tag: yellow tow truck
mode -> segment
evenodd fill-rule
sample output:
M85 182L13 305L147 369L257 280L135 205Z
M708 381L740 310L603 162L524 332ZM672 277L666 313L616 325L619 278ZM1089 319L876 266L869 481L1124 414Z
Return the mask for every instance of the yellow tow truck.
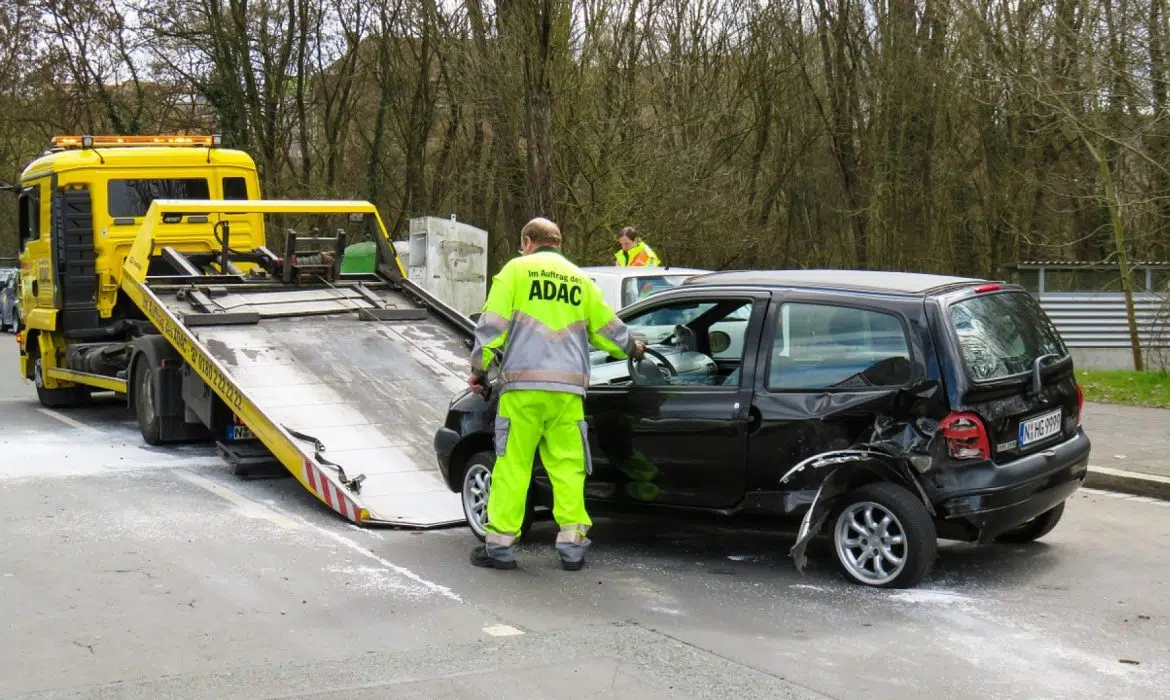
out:
M123 395L149 445L213 440L226 461L242 476L290 474L329 508L355 524L436 527L466 522L460 502L441 479L430 445L435 425L444 419L451 394L460 388L473 322L408 279L375 206L365 201L262 200L255 165L245 152L223 148L216 136L61 136L24 170L18 186L21 286L20 370L46 408L65 408L87 403L96 391ZM351 274L342 270L348 226L372 233L376 249L373 269ZM280 256L267 245L274 220L313 223L308 232L290 228L273 237L284 245ZM319 233L325 221L339 221L333 236Z

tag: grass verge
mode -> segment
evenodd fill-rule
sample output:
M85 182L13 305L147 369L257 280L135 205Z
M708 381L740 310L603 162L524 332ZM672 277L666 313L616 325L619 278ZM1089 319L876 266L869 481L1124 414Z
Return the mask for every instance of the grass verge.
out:
M1151 407L1170 408L1170 373L1164 372L1109 371L1101 370L1077 370L1077 378L1083 390L1086 401Z

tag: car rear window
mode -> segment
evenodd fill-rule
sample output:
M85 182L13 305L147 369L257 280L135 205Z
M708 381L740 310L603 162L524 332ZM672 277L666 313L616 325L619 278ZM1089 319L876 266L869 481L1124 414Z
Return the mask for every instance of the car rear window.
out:
M1051 353L1063 358L1068 352L1056 329L1032 296L1024 291L994 293L977 296L952 303L949 308L950 320L958 335L961 352L968 377L975 382L992 381L1031 372L1037 358Z
M637 276L626 278L622 285L622 307L628 306L655 293L678 286L691 276L689 275L660 275L656 276Z

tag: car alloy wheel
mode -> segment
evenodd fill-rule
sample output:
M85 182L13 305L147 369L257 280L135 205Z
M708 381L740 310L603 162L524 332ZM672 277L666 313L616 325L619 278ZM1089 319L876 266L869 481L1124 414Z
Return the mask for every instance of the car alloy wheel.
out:
M490 490L492 473L489 465L474 461L468 467L464 475L462 493L462 502L465 515L470 526L476 536L482 538L486 537L486 527L488 520L488 499Z
M905 568L909 552L905 530L895 514L880 504L870 501L859 501L851 504L842 511L836 521L834 540L838 556L847 573L861 582L870 585L881 586L894 580Z

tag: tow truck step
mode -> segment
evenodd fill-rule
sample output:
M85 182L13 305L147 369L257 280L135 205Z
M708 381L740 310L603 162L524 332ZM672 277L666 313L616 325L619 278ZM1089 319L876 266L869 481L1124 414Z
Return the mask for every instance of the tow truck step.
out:
M217 442L217 452L229 465L233 474L243 479L267 479L286 478L292 476L260 440L243 440L245 441Z

